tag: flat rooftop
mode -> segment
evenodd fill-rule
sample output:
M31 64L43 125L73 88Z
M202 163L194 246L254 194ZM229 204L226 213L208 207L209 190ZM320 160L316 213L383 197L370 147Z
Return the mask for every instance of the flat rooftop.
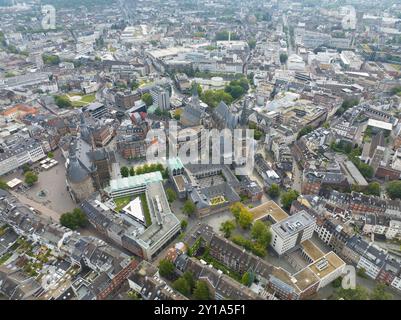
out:
M272 229L282 238L286 238L291 236L299 231L304 229L314 223L314 218L308 214L305 210L299 212L282 220L276 224L272 225Z
M391 131L392 129L392 124L387 122L382 121L373 119L369 119L367 125L370 126L386 130Z
M154 182L162 181L163 179L161 173L158 171L153 172L127 177L110 180L110 185L106 191L110 192L114 192L127 189L136 188L142 186L147 185Z
M180 192L185 190L185 182L186 184L184 176L180 175L176 175L178 176L173 176L173 181L174 179L176 186L177 184L177 187Z
M288 214L272 200L270 200L256 207L249 210L253 215L253 219L256 220L262 219L262 218L270 216L276 223L281 221L287 218Z
M168 202L165 193L162 183L160 181L147 185L146 196L147 194L149 211L152 221L151 225L147 227L143 233L137 237L137 240L143 247L148 248L156 244L174 229L176 229L181 223L171 210Z
M304 252L314 261L318 260L319 259L324 256L324 253L314 244L310 240L306 240L300 244Z
M332 251L328 253L323 257L311 264L308 268L314 272L316 276L320 278L321 279L325 277L330 274L337 269L345 265L345 262ZM319 271L319 264L323 265L322 266Z
M307 267L306 267L292 276L293 280L295 280L294 284L302 291L306 290L307 289L321 280Z

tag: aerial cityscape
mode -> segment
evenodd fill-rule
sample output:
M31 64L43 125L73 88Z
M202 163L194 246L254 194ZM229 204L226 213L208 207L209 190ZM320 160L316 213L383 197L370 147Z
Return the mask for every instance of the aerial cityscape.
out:
M401 0L0 0L0 300L308 300L401 300Z

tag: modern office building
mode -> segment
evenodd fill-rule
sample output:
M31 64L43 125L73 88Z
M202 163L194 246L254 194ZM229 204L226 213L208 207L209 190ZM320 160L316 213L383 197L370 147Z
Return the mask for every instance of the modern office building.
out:
M136 198L126 207L119 214L113 211L96 198L86 200L82 203L81 207L87 216L90 223L100 232L118 244L135 254L147 260L152 260L178 235L181 229L180 222L171 210L161 181L155 181L143 186L141 193L145 195ZM133 213L134 208L141 208L139 213L137 209L134 215Z
M139 175L122 178L114 179L110 180L110 184L105 190L113 199L120 197L136 195L145 192L147 185L155 182L159 182L163 180L161 173L158 171L152 172Z
M93 117L97 119L99 119L103 117L107 112L107 109L105 105L101 103L97 102L94 102L90 104L89 105L82 108L82 111L87 112Z
M272 237L272 246L276 253L281 256L281 255L298 246L302 242L312 237L316 224L315 219L303 210L276 223L271 227Z

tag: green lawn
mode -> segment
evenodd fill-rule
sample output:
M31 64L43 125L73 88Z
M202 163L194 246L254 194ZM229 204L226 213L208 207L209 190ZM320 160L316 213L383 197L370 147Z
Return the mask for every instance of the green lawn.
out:
M88 103L92 103L96 99L95 94L90 94L83 96L81 99L81 101Z
M123 197L115 199L114 200L114 201L116 205L115 211L120 212L120 210L124 207L131 201L131 197L129 196L125 196L127 197Z
M93 102L96 99L95 94L91 94L85 95L78 93L74 93L72 94L66 94L65 97L69 99L72 105L74 107L81 107ZM80 100L74 100L75 97L80 97ZM69 98L74 98L72 99Z
M145 219L146 226L150 226L152 222L151 220L150 213L146 199L146 194L144 193L142 194L141 195L141 202Z

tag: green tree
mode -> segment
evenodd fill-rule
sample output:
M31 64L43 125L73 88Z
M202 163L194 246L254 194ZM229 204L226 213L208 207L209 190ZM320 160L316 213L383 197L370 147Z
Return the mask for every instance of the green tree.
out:
M173 263L169 260L163 259L159 261L159 274L164 277L169 278L174 274L175 267Z
M241 86L237 85L233 86L227 86L225 90L231 95L234 100L237 99L243 95L245 91L244 90Z
M50 158L54 158L54 153L52 152L48 152L47 157Z
M175 191L171 188L167 188L166 191L167 198L169 203L171 203L175 201L177 197L177 195Z
M22 167L22 169L24 173L24 174L29 171L31 171L31 169L29 165L30 164L25 163Z
M139 83L135 80L133 80L130 84L131 90L134 90L138 88L139 87Z
M188 221L184 219L185 220L182 220L180 224L181 224L181 229L184 230L186 229L188 225Z
M188 215L190 215L194 213L196 208L194 203L190 200L189 199L185 201L183 208L183 212Z
M149 94L151 93L144 93L141 98L143 100L146 105L147 106L151 106L153 103L153 99L151 95Z
M228 220L222 223L221 222L220 231L222 231L224 233L224 237L227 238L229 238L230 237L232 232L235 228L235 224L232 221Z
M128 177L129 175L129 171L128 167L124 166L120 168L120 172L122 177Z
M191 91L192 93L196 84L198 96L201 97L202 93L202 88L200 84L195 82L192 82L191 87Z
M173 288L182 294L186 296L189 296L191 293L191 288L189 284L185 278L183 277L181 277L174 281L173 285Z
M87 218L85 214L81 209L77 208L75 208L72 212L68 212L61 215L60 220L60 224L64 226L73 230L75 230L78 228L87 226L88 222Z
M386 289L386 285L381 283L379 283L372 291L370 295L370 299L373 300L391 300L393 297L393 295L385 290Z
M256 46L256 41L255 39L251 39L248 41L248 45L251 50L255 48Z
M65 96L55 95L54 98L55 104L60 108L70 108L72 107L72 103L70 102L69 98Z
M332 283L332 286L335 288L340 288L342 283L342 279L344 278L341 277L336 278Z
M360 277L364 278L368 278L368 277L366 273L366 269L362 267L363 268L359 268L357 271L357 275Z
M270 244L272 236L270 231L268 227L264 222L260 221L255 221L251 229L251 235L252 239L253 239L263 246L266 247Z
M8 189L8 185L7 184L4 180L0 179L0 189L6 190Z
M361 286L357 285L355 289L349 289L339 288L336 292L334 296L338 299L351 300L369 300L369 293L367 289Z
M44 64L51 65L58 65L60 63L60 59L59 56L55 55L53 55L43 54L42 57Z
M401 86L395 86L397 87L393 87L390 92L391 92L392 95L395 95L401 92Z
M256 140L260 140L262 138L263 134L260 130L255 130L254 133L254 139Z
M280 189L278 185L274 183L273 183L268 190L268 193L271 198L277 198L280 194Z
M298 133L297 138L298 140L303 136L308 134L313 131L313 127L309 125L307 126L302 128Z
M129 175L131 176L135 176L135 168L133 167L132 166L129 170Z
M232 103L233 99L233 97L228 93L223 90L207 90L201 95L201 100L206 103L209 107L214 108L222 101L223 101L228 105Z
M291 208L292 202L298 198L299 194L296 190L290 189L288 191L281 194L281 203L283 208L287 210L288 210Z
M242 277L241 279L241 283L246 286L248 287L251 286L252 282L252 278L249 272L245 272Z
M195 282L193 274L191 271L188 271L184 272L184 273L182 277L185 279L189 286L191 294L195 286Z
M210 300L210 296L209 289L205 281L200 280L196 282L196 285L193 294L194 298L198 300Z
M31 186L37 182L38 180L38 175L31 171L27 171L25 174L25 183L30 186Z
M401 199L401 181L392 181L388 183L386 187L386 190L388 194L391 199Z
M252 225L253 217L252 213L248 211L245 207L240 213L238 219L238 223L243 229L247 229Z
M238 223L239 216L241 211L245 208L243 204L239 202L235 202L237 203L232 204L230 208L231 213L232 213Z
M376 196L380 196L380 184L377 182L370 182L368 186L366 192L368 194Z
M359 104L359 100L354 98L350 98L352 99L345 99L338 110L337 110L335 114L337 115L341 115L346 111L354 106Z
M281 53L279 57L280 61L281 64L285 64L286 63L288 59L288 55L285 53Z

